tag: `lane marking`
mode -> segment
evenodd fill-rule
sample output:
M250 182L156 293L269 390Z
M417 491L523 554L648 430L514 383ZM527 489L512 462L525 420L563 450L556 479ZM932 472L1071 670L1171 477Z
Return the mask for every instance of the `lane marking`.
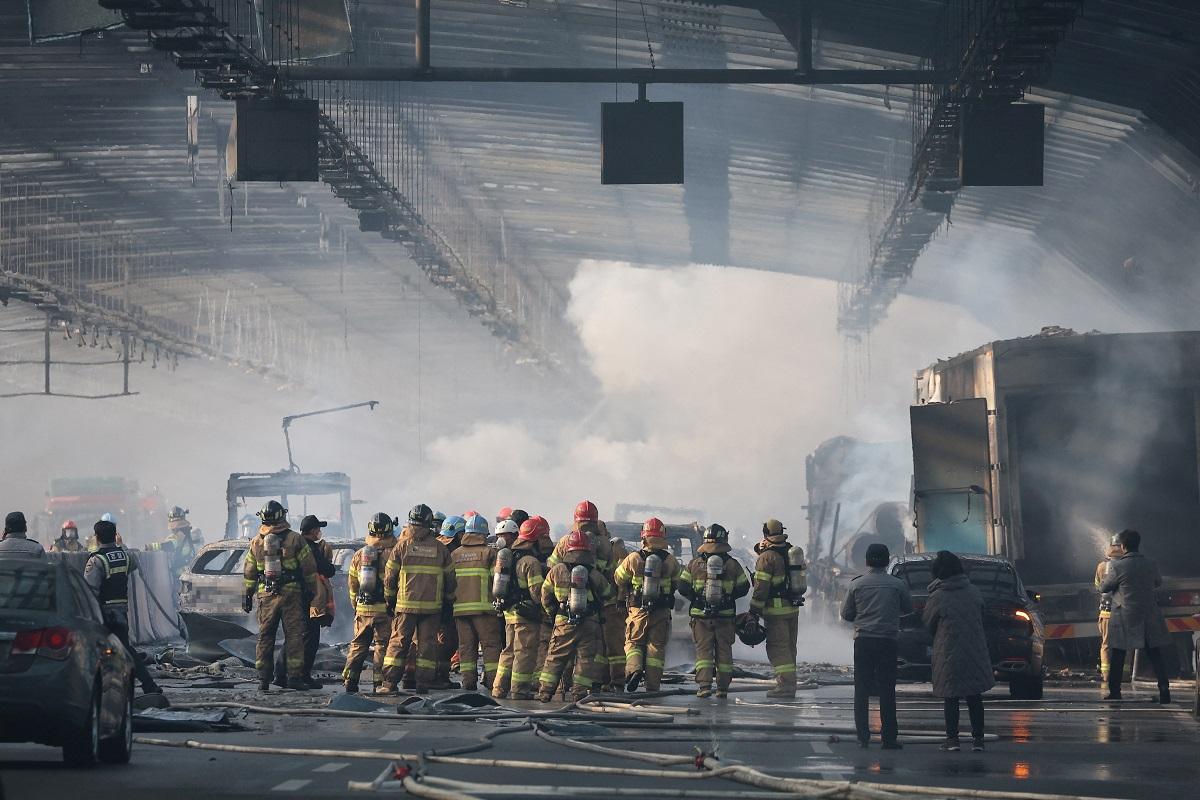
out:
M408 731L404 730L395 730L384 733L380 738L381 741L395 741L400 739L407 735Z
M349 762L330 762L314 768L312 771L318 773L331 773L339 771L345 767L349 766Z
M310 779L290 779L279 784L272 788L271 791L284 792L292 792L300 790L312 782Z
M826 742L812 742L811 744L812 748L815 753L827 755L832 754L832 749Z

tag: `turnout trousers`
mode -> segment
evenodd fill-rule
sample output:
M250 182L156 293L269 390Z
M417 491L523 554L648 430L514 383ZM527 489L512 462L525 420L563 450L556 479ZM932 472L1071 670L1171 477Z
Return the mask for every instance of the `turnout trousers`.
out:
M619 686L624 682L626 667L625 640L625 630L627 622L627 609L622 605L612 604L603 609L604 620L602 628L604 647L603 653L607 664L607 675L602 675L601 679L603 683Z
M671 608L650 609L637 608L628 610L625 639L625 671L627 676L643 670L646 691L658 691L665 662L667 644L670 634Z
M561 678L569 660L574 656L575 664L573 691L578 697L590 692L595 682L595 667L594 660L599 639L599 625L594 615L589 615L574 625L568 623L565 617L558 617L553 627L545 661L540 674L539 694L552 695Z
M455 620L451 617L443 616L437 632L436 663L434 682L438 684L448 683L453 664L457 659L459 647L458 632Z
M392 618L386 613L360 614L355 615L353 637L351 641L343 674L343 680L357 683L364 664L374 645L373 664L373 682L377 686L382 682L384 673L384 659L392 631Z
M712 685L715 671L717 689L727 690L731 683L733 672L733 657L732 653L735 636L735 626L732 618L715 617L715 618L694 618L690 621L695 647L695 677L698 687L707 687Z
M485 613L455 617L455 624L457 629L459 672L462 683L462 689L472 691L477 688L477 676L478 654L482 650L483 660L483 685L488 691L492 687L499 665L503 633L502 620L493 614Z
M415 687L417 691L428 691L433 681L436 665L437 641L438 628L441 624L441 612L423 614L415 613L396 613L393 619L392 632L384 660L384 682L393 686L400 684L406 661L412 650L416 650L415 669Z
M285 592L275 595L262 592L258 594L258 617L259 629L256 651L256 667L261 679L270 681L274 671L275 638L281 622L283 627L285 661L288 679L296 679L298 686L304 676L304 631L308 608L303 604L299 592Z
M772 667L778 688L795 691L796 682L796 672L798 621L798 612L784 615L772 616L764 616L763 621L766 632L765 648L768 659Z

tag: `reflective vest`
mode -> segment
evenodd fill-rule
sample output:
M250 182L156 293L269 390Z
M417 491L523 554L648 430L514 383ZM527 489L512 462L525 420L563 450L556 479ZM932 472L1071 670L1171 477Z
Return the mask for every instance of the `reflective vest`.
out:
M123 547L115 544L103 545L92 558L99 558L104 570L104 577L99 588L98 597L101 604L106 607L119 606L128 606L128 587L130 567L130 557Z

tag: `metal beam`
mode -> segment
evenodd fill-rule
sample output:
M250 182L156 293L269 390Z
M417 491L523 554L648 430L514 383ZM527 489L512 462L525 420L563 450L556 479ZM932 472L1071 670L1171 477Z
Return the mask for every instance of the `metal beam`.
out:
M798 60L798 69L806 74L811 74L813 70L813 32L811 4L809 0L799 0L799 13L797 18L798 26L798 44L797 48Z
M281 79L300 81L433 82L525 83L612 84L750 84L773 85L889 85L949 83L953 78L952 73L932 70L812 70L808 71L781 69L661 69L639 68L549 68L431 67L427 69L406 67L330 66L286 66L278 68Z
M415 28L415 53L418 69L423 71L430 69L430 6L431 0L415 0L416 23Z

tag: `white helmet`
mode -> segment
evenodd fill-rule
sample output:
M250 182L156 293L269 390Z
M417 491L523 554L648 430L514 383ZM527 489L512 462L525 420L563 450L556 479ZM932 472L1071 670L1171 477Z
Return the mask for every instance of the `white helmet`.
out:
M519 527L515 521L509 519L498 522L495 533L497 537L506 535L515 536L519 535Z

